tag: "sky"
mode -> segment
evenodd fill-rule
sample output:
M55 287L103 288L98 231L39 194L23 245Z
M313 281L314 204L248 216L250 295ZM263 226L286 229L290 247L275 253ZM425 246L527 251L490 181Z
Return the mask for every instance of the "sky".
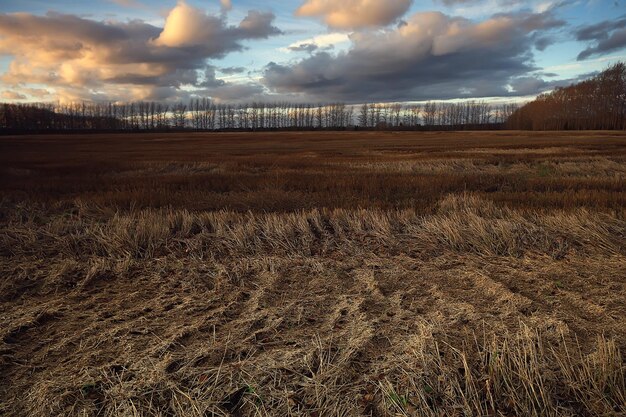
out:
M160 0L0 0L0 102L154 101L181 102L197 97L207 97L219 102L279 101L329 103L397 102L480 99L508 101L525 100L552 89L582 80L618 61L626 61L626 0Z

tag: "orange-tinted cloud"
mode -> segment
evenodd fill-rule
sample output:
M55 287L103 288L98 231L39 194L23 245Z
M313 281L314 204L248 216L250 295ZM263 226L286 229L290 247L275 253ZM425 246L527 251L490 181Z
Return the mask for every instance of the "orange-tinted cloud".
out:
M121 6L135 8L146 8L147 6L137 0L109 0Z
M6 90L8 91L3 91L0 95L0 97L7 100L16 101L28 99L26 98L28 97L23 94L14 91Z
M163 30L154 43L158 45L170 47L185 47L199 45L209 40L220 34L215 32L221 31L220 18L201 13L195 8L184 2L180 2L172 9L167 17Z
M230 52L244 49L241 41L266 38L281 32L273 25L274 15L252 11L237 25L228 25L225 16L212 16L181 1L167 16L164 28L160 28L141 21L120 22L91 20L71 15L52 13L42 16L24 13L0 14L0 53L14 57L7 71L0 79L5 85L14 86L40 84L54 88L62 100L110 98L123 100L148 98L154 92L175 94L183 85L199 85L201 72L207 65L207 59L221 58Z
M330 28L346 30L367 28L385 26L395 21L407 12L413 0L306 0L304 4L296 11L296 16L315 17L322 19Z
M221 7L223 11L230 11L232 8L232 1L230 0L220 0Z

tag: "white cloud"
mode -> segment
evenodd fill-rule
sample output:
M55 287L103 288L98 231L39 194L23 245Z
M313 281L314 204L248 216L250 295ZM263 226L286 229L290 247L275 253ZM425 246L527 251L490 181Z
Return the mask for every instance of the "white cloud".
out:
M292 43L286 48L279 48L283 52L289 52L307 46L314 46L310 49L323 49L349 43L351 38L348 34L341 32L334 32L316 36L314 37L301 40Z

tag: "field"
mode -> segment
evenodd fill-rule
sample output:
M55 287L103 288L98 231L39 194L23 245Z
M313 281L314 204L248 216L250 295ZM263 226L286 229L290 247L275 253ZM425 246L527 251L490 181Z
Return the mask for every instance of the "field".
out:
M494 416L626 416L626 133L416 132L150 134L0 137L0 416Z

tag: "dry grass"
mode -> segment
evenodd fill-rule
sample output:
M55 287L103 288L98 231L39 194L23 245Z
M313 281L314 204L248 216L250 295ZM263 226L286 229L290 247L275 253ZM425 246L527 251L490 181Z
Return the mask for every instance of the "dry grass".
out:
M111 135L32 137L5 137L0 140L0 192L13 203L26 199L51 206L61 205L61 211L78 200L117 210L168 207L196 210L273 211L279 212L320 208L415 209L427 214L448 194L466 191L511 208L542 210L586 207L595 211L624 214L626 195L623 186L626 162L625 135L619 132L604 133L450 132L412 133L375 132L309 133L134 135Z
M2 172L0 210L0 391L0 414L11 416L548 416L626 416L626 325L626 221L624 217L624 138L618 134L562 137L519 134L366 134L363 139L352 134L305 134L286 137L226 135L162 138L157 136L2 139Z
M286 213L191 212L177 209L148 209L126 213L114 213L106 220L101 220L106 214L83 213L84 208L78 208L75 215L56 215L45 218L45 213L28 208L5 216L6 227L1 238L3 251L10 256L60 256L71 259L90 257L149 259L160 256L181 256L202 259L270 254L280 256L303 256L360 255L376 249L379 255L403 253L407 255L417 252L434 256L444 251L483 256L522 256L529 252L542 253L557 259L570 252L592 256L624 255L624 221L602 213L594 213L584 209L569 211L554 211L549 214L524 213L496 206L471 194L444 197L433 214L424 216L415 210L365 210L327 209ZM47 219L42 224L36 221L42 218Z

